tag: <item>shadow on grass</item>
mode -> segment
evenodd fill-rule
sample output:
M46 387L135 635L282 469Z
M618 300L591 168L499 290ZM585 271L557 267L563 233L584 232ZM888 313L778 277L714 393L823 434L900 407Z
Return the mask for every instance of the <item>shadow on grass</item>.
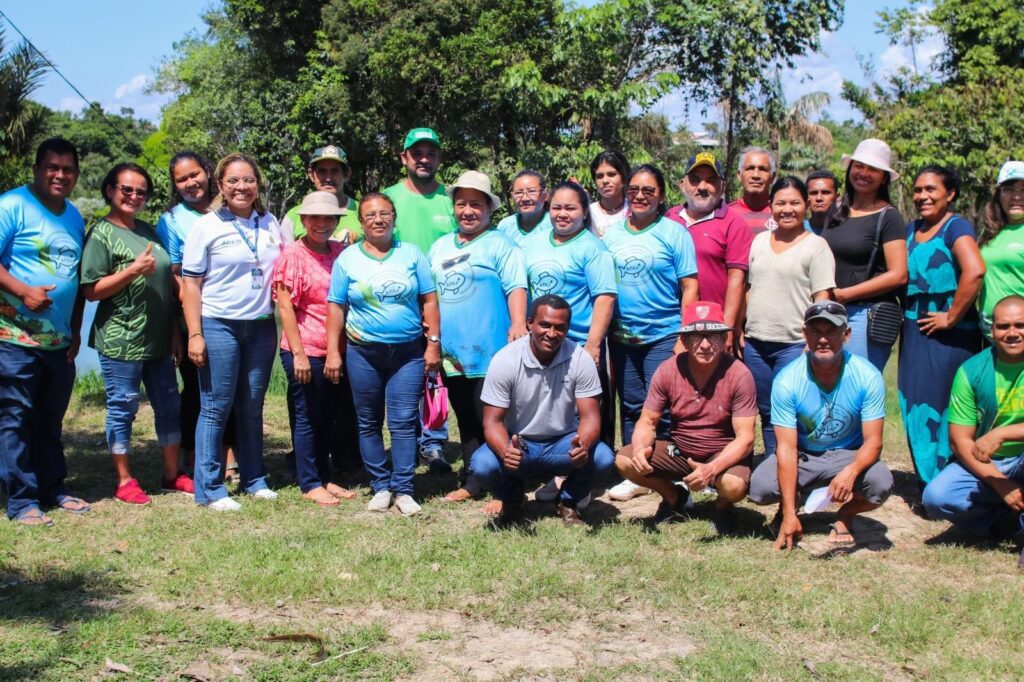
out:
M915 473L911 471L904 471L893 469L891 471L894 480L893 495L900 498L906 503L909 508L921 502L921 488L917 477Z

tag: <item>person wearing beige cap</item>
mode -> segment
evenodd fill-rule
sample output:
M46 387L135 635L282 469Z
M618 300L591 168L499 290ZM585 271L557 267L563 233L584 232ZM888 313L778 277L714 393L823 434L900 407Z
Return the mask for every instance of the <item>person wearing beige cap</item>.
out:
M328 144L317 148L312 152L307 170L307 174L315 190L334 193L341 211L333 238L346 244L355 242L363 234L356 210L356 201L346 195L344 188L352 173L346 153L339 145ZM302 237L306 232L300 217L300 204L289 209L281 223L282 236L289 243Z
M328 381L324 373L327 351L326 333L327 297L333 264L346 246L341 242L332 239L343 211L334 192L315 191L307 195L297 208L305 233L286 249L275 265L272 282L283 329L280 345L281 360L287 376L289 396L294 407L293 440L297 478L303 497L322 506L336 506L340 499L352 499L354 494L331 482L331 441L340 442L350 450L357 437L351 394L346 374L339 383Z
M881 371L885 366L902 322L902 312L897 301L897 293L907 284L908 272L905 222L891 202L890 187L900 176L894 169L891 148L881 140L870 138L860 142L852 155L843 155L842 162L845 172L842 197L838 208L826 223L821 235L828 243L836 262L836 286L831 297L846 306L851 334L846 346L850 352L866 358Z
M463 461L459 488L444 498L457 503L483 494L483 488L470 471L470 458L485 441L480 397L486 372L493 356L509 342L526 334L527 279L523 251L503 233L491 228L491 215L502 203L492 191L489 176L474 170L468 170L446 189L453 202L458 229L455 234L441 237L431 247L428 259L437 290L440 310L442 361L449 399L458 419ZM496 513L501 509L495 504L484 510Z

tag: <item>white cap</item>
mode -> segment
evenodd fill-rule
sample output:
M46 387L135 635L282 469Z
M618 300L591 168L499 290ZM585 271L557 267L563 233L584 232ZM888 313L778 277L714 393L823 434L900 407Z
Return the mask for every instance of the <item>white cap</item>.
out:
M1001 185L1006 182L1017 180L1024 180L1024 162L1020 161L1007 161L1000 169L996 184Z

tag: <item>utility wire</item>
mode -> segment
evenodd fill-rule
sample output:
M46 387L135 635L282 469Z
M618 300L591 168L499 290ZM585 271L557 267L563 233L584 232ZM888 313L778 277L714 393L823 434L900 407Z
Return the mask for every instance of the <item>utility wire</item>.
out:
M1 9L0 15L15 31L31 49L35 51L51 70L85 102L87 106L97 112L105 123L109 126L132 147L138 146L136 142L130 139L124 131L112 121L97 103L89 100L50 60L18 27ZM153 168L157 166L156 162L147 155L139 145L139 155L147 161Z

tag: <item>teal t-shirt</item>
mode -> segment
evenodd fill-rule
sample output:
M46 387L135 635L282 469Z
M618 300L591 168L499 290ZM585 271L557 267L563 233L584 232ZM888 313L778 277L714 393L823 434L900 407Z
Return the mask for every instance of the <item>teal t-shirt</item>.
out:
M812 377L809 355L805 353L783 368L773 382L771 394L771 421L774 426L797 429L798 449L816 454L835 449L857 449L863 444L862 423L885 418L885 387L881 373L867 360L843 350L844 360L840 379L830 392L826 392Z
M456 231L456 226L452 201L446 194L444 186L440 185L434 193L427 195L416 194L407 188L404 181L401 181L381 191L395 203L396 217L394 237L408 243L414 244L424 253L428 253L433 244L441 237Z
M552 230L549 213L545 212L544 216L530 232L524 232L519 225L519 213L514 213L504 218L497 224L496 229L510 239L516 244L521 246L527 237L536 233L549 232Z
M349 197L345 208L346 213L338 217L338 224L333 236L340 237L343 232L347 231L352 235L348 243L353 243L364 236L358 216L358 205L354 198ZM286 213L281 225L282 234L286 233L297 240L307 234L299 213L302 204L293 207Z
M994 366L996 412L991 428L1024 422L1024 363L1012 364L995 359ZM964 365L959 368L954 377L948 411L948 423L964 426L980 426L979 405ZM1014 441L1006 441L992 457L997 458L1016 457L1024 453L1024 442Z
M636 232L627 227L625 220L608 228L602 239L614 258L618 295L611 335L615 341L628 345L646 345L676 334L681 324L681 295L679 279L696 276L697 269L694 245L689 232L670 219L662 217L643 230Z
M570 305L572 315L568 335L572 340L583 343L587 340L593 315L593 302L598 295L617 293L614 262L605 244L585 228L564 243L557 243L553 230L541 233L535 231L521 244L525 255L531 300L546 294L555 294L565 299Z
M81 284L92 284L107 276L127 269L151 242L157 270L151 275L137 277L117 293L99 302L89 337L89 345L107 357L128 361L138 361L167 357L170 353L170 334L177 304L173 294L170 256L160 244L155 230L147 223L137 222L134 230L124 229L102 219L90 229L84 248L81 266Z
M490 360L496 352L506 345L508 332L511 323L507 299L512 290L526 288L526 277L522 251L503 235L491 229L467 243L460 243L457 234L442 237L432 247L429 256L432 275L436 284L440 308L443 363L446 374L477 378L485 376Z
M414 245L395 240L390 251L382 259L369 255L365 250L365 243L361 241L351 248L346 248L334 262L327 301L341 305L347 305L346 330L347 338L354 343L376 343L395 344L408 342L423 336L419 296L436 291L428 263L422 252Z
M65 200L62 212L57 214L46 208L26 185L0 195L0 263L14 278L33 286L55 286L47 295L53 303L44 310L34 312L25 307L19 298L7 292L2 293L4 308L13 308L13 314L0 310L0 341L28 347L57 349L69 346L72 334L71 318L78 290L79 268L84 238L84 223L80 214L71 202Z
M169 211L162 214L158 220L156 227L156 233L161 244L169 256L171 264L181 266L184 244L188 234L195 223L203 214L194 210L184 203L179 203Z

